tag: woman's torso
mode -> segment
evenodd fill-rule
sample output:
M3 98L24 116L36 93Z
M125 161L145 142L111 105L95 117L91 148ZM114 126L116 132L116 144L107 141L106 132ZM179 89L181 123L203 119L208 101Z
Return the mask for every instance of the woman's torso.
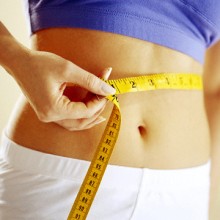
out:
M144 167L166 169L189 167L198 165L207 161L209 157L209 138L207 122L204 107L202 91L158 90L119 95L119 99L122 116L122 123L119 137L112 156L109 164L113 164L136 167ZM39 50L43 50L53 52L69 60L88 71L97 75L105 68L111 66L113 70L110 78L113 79L154 73L169 72L191 72L202 74L202 66L191 58L179 52L145 41L125 36L105 32L74 28L62 29L51 28L40 31L34 34L32 38L33 48ZM106 122L84 131L68 131L54 123L46 123L40 122L27 102L25 98L21 98L15 108L7 129L8 136L13 140L19 144L32 149L52 154L68 157L90 160L97 146L106 125ZM106 108L101 115L108 118L112 108L112 104L108 103Z

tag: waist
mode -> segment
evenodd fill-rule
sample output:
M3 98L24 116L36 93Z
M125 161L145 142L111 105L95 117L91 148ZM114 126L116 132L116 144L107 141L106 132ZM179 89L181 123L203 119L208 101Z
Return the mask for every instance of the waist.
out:
M115 147L113 154L110 160L110 164L138 167L143 167L167 169L195 166L201 164L207 160L209 156L209 143L208 130L205 113L203 107L202 91L157 91L139 92L119 95L119 99L122 117L122 122L118 140ZM59 126L54 123L44 123L40 122L26 100L22 98L16 108L11 121L9 125L8 134L10 138L19 144L32 149L47 153L68 157L86 160L91 160L106 125L105 122L88 130L70 132ZM106 108L102 115L108 119L113 105L109 102Z
M110 160L110 164L122 165L136 167L162 168L163 169L188 167L204 163L209 158L209 144L208 129L203 102L203 95L201 91L159 90L155 91L139 92L119 95L122 117L122 123L118 141L117 142L112 156ZM120 78L138 75L143 75L147 73L170 72L192 72L201 73L201 66L193 60L185 55L178 52L143 41L113 34L93 31L71 29L55 32L57 31L52 29L37 33L33 38L33 42L35 49L50 51L62 56L90 72L97 74L107 66L113 66L112 78ZM44 123L40 122L26 100L22 98L16 108L8 127L8 136L17 143L29 148L47 153L68 157L87 160L91 159L107 123L103 123L88 130L73 132L68 131L53 123ZM101 116L108 118L112 109L112 105L110 102Z
M19 170L26 171L33 174L39 174L45 176L62 180L73 180L80 183L83 181L90 164L88 161L62 157L31 150L17 144L10 140L3 131L1 140L0 159L2 159L15 168ZM201 183L207 184L209 181L210 165L210 161L208 161L200 166L193 167L190 169L171 169L167 170L131 168L123 166L108 165L106 172L102 181L110 187L123 188L125 187L130 188L137 186L137 181L142 175L146 171L147 177L147 183L153 187L158 186L161 188L161 186L169 188L175 186L182 186L186 187L190 182L189 186L196 185L201 186ZM112 179L116 179L119 181L112 181ZM108 181L105 181L107 177Z

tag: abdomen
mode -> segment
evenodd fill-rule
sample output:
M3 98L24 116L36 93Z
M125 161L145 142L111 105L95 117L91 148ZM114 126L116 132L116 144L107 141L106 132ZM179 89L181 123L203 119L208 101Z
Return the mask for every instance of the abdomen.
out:
M209 140L207 124L203 103L203 98L202 91L159 90L157 91L151 91L119 95L122 117L122 124L118 140L111 158L110 163L114 164L137 167L161 168L162 169L188 167L201 164L207 161L209 157ZM176 51L144 41L120 35L82 29L49 29L36 33L32 39L34 49L49 51L57 54L69 60L88 71L97 75L106 67L114 67L111 76L112 79L153 73L170 72L193 72L201 74L202 70L201 65L189 57ZM100 139L106 123L103 123L88 130L75 132L71 132L64 129L53 123L43 123L38 120L35 114L24 98L19 104L9 126L8 135L16 142L24 146L41 151L62 156L90 160ZM109 103L102 115L108 118L113 105Z

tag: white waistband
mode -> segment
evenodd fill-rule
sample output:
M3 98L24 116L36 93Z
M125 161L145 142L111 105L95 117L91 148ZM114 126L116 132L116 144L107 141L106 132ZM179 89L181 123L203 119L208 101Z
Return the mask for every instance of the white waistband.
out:
M37 174L49 176L53 178L66 179L82 182L90 165L90 161L69 158L53 155L29 149L17 144L11 140L3 132L2 137L0 151L0 156L11 165L15 169ZM179 169L163 170L144 168L136 168L113 165L108 165L102 182L105 182L105 186L114 187L119 187L134 188L138 187L138 183L144 178L146 184L155 186L160 185L164 187L166 186L170 187L178 185L183 185L201 184L201 182L207 182L210 170L210 160L208 162L200 166L189 168Z

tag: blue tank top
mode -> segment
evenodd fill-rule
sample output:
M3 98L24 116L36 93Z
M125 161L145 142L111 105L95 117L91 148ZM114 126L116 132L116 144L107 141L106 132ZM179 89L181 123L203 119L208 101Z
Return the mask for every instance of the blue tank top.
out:
M31 34L42 29L56 27L73 27L84 28L102 31L115 33L155 43L181 52L190 56L203 64L206 49L212 45L220 39L220 0L25 0L27 12L30 22L30 28Z

